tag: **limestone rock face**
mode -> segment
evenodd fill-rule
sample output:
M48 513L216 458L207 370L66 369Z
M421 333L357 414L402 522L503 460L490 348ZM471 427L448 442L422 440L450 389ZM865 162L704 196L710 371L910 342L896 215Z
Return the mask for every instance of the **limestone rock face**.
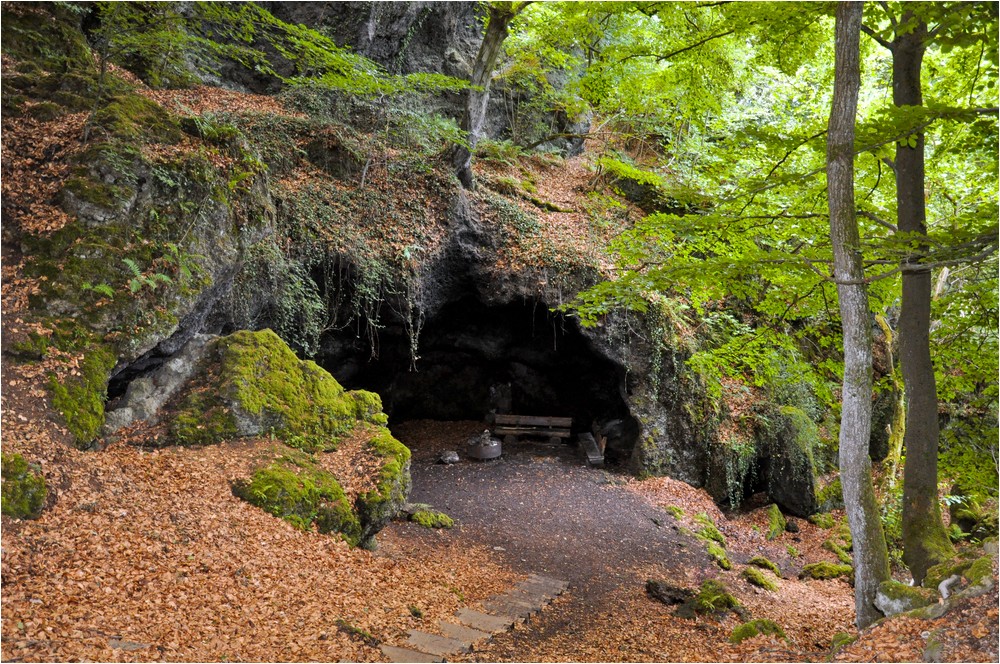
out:
M165 403L179 391L193 376L205 351L208 344L215 336L198 334L185 344L180 351L155 370L130 382L125 394L115 407L106 411L106 418L102 434L106 436L139 420L154 423L158 421L160 410Z
M909 611L933 604L937 601L937 594L933 590L909 586L892 580L881 583L875 599L875 607L887 616L890 616Z

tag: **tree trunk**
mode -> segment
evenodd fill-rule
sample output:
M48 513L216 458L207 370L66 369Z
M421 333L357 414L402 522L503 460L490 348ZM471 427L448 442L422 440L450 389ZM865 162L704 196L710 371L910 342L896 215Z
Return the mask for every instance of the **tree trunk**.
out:
M827 142L827 169L831 240L843 332L844 372L839 450L840 473L846 510L854 549L856 625L865 628L881 616L873 604L879 584L889 578L888 554L872 482L870 457L868 453L872 413L872 332L854 199L854 128L860 82L860 29L862 13L862 3L840 2L836 10L834 91Z
M461 184L467 189L474 189L474 180L471 168L471 158L480 137L488 103L493 70L499 57L502 45L508 34L508 26L519 10L514 3L506 2L490 3L486 33L476 58L470 80L471 86L466 97L466 104L460 127L466 134L466 144L453 146L452 161ZM522 6L526 3L517 3Z
M941 518L937 492L937 470L939 429L936 385L929 343L932 276L929 268L917 270L907 269L902 273L902 299L899 329L900 362L907 401L904 444L906 451L903 484L902 529L905 561L916 583L920 583L929 567L953 556L954 552ZM898 232L903 235L927 233L924 192L924 134L918 131L915 135L916 147L897 143L895 165L897 189ZM927 34L927 25L921 20L912 31L897 35L892 45L893 61L893 101L897 107L922 105L920 75ZM912 266L920 262L923 247L919 246L903 263ZM909 25L913 18L909 10L903 14L900 25Z

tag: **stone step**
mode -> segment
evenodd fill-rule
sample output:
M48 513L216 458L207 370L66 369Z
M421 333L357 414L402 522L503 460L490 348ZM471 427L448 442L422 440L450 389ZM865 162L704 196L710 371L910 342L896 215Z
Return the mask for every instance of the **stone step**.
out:
M501 597L495 597L484 602L484 608L490 613L494 615L506 616L512 619L523 619L538 611L539 607L523 603L517 602Z
M514 624L514 619L503 616L492 615L466 608L462 608L454 616L463 624L478 630L492 633L506 630Z
M543 606L559 594L552 591L548 591L535 587L527 586L529 587L514 587L502 596L511 598L513 600L538 606Z
M567 581L562 580L537 574L531 574L526 581L541 585L550 586L563 591L568 588L569 584Z
M456 653L469 651L471 644L463 641L448 637L428 633L417 630L409 630L409 637L407 643L418 650L435 655L444 656Z
M528 592L544 594L550 598L553 598L563 593L566 589L568 584L564 582L552 582L529 579L516 584L515 588Z
M381 645L380 649L390 662L399 663L443 662L444 660L437 656L415 650L386 645Z
M438 624L440 629L445 636L471 644L477 641L491 637L491 633L454 623L440 620Z

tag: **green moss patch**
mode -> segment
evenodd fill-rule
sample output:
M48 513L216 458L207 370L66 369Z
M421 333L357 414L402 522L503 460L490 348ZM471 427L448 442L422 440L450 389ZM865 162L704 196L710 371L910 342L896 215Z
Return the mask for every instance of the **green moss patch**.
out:
M105 419L104 405L106 400L109 376L116 363L116 357L110 350L102 346L95 346L86 351L79 366L78 376L68 375L61 380L54 376L49 377L49 385L52 395L52 405L64 418L68 429L74 438L76 446L82 449L89 448L98 435Z
M775 635L783 639L787 640L784 630L774 621L767 619L755 619L742 624L735 628L729 637L729 641L734 644L738 644L747 639L763 634Z
M704 513L699 513L694 520L702 526L696 533L696 536L706 541L713 541L725 548L726 542L725 538L708 515Z
M274 434L290 445L309 451L334 450L340 438L361 423L383 425L386 421L378 394L362 391L346 392L332 376L313 362L299 360L288 346L270 329L257 332L241 331L215 341L207 354L210 361L201 380L182 401L171 428L174 439L181 444L207 444L238 435ZM391 444L381 441L372 444L385 447L390 456L396 455Z
M746 611L740 602L731 594L726 586L720 581L712 579L703 582L697 593L678 607L677 615L687 618L692 618L699 614L706 614L718 616L731 611L745 617Z
M770 504L767 509L768 515L768 527L767 540L774 540L784 532L787 526L787 522L779 507L775 504Z
M826 512L835 509L839 509L844 507L841 481L839 476L831 482L816 490L816 503L821 511Z
M801 578L810 578L824 580L850 575L854 569L849 565L840 565L831 563L824 561L808 564L804 566L799 576Z
M780 578L781 574L780 569L777 565L767 558L763 556L758 555L751 558L748 562L749 565L762 569L771 571L776 576Z
M409 520L423 527L430 529L451 529L454 525L454 520L444 513L432 510L419 510L410 515Z
M384 460L375 488L358 496L354 503L363 527L360 545L372 549L375 545L374 535L390 521L404 506L410 490L411 482L409 468L411 451L392 436L388 429L380 428L367 444L369 450Z
M676 506L670 505L663 508L667 512L673 517L679 521L685 514L683 508Z
M894 615L926 606L937 602L938 596L936 590L910 586L893 580L880 583L875 602L876 607L887 616Z
M356 545L360 540L362 528L357 516L351 508L342 488L334 476L317 465L307 454L289 449L286 454L279 457L267 466L256 470L249 480L241 480L234 483L232 488L234 495L251 504L302 529L310 529L314 524L321 533L339 532L350 545Z
M751 584L769 591L777 591L779 587L776 581L759 568L755 567L747 567L742 571L741 576Z
M823 529L829 529L833 528L836 522L832 514L828 513L819 513L808 516L809 522Z
M122 94L114 97L102 108L95 113L92 120L95 130L100 130L115 138L132 141L173 144L181 140L183 133L176 119L161 106L145 97L135 94Z
M840 562L847 565L851 565L853 561L851 554L846 551L841 545L832 539L828 539L821 544L823 548L835 554Z
M45 481L38 468L30 466L21 454L13 454L0 453L0 461L2 480L2 488L0 488L0 510L5 515L18 519L34 519L40 516L48 494Z
M709 542L706 546L706 550L719 567L724 570L728 570L732 569L732 564L728 557L725 549L721 546L714 542Z

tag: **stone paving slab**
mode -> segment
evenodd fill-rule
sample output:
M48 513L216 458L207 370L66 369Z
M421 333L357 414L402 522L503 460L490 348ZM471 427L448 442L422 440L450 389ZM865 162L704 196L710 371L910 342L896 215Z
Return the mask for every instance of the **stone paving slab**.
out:
M563 591L568 588L569 584L565 581L537 574L533 574L528 577L527 581L539 585L550 586L554 589L557 589Z
M513 600L525 603L539 605L544 605L559 595L552 591L546 591L536 588L529 587L525 588L521 587L514 587L502 596L511 598Z
M527 593L540 595L548 599L554 598L564 592L564 589L556 586L543 584L530 581L523 581L515 586L515 589Z
M468 652L470 648L471 644L463 641L448 637L428 633L417 630L409 630L409 638L407 643L420 651L436 655L443 656L461 652Z
M390 662L407 663L444 662L442 658L426 653L415 650L386 645L381 645L380 649Z
M489 638L491 634L487 632L451 622L443 621L439 621L438 625L440 629L445 636L471 644L479 640Z
M505 617L492 615L466 608L462 608L456 614L456 618L463 624L478 630L489 632L498 632L506 630L514 624L514 619Z
M502 596L489 599L483 605L491 614L507 616L513 619L526 618L541 608L537 605L531 605L524 603L516 602Z

